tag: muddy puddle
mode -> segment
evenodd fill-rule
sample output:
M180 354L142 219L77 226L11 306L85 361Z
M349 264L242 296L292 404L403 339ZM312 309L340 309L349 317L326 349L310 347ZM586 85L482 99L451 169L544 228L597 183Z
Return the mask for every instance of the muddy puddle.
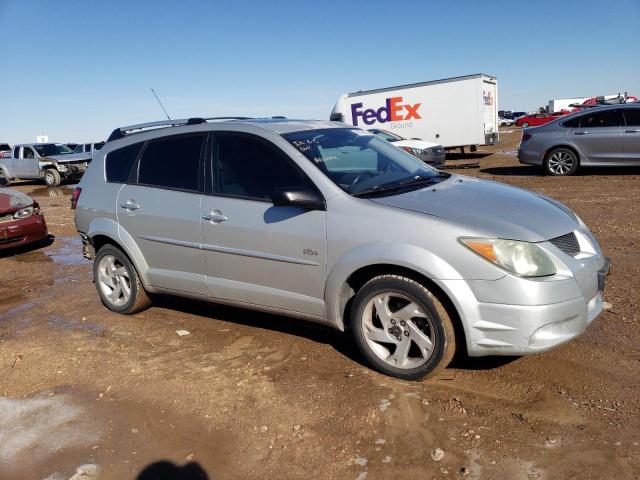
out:
M84 258L82 252L82 243L80 237L58 237L54 245L55 248L47 251L46 254L51 260L57 264L70 265L85 265L89 263Z
M99 478L138 478L142 471L154 472L155 476L142 478L216 478L215 471L224 464L223 456L230 454L221 437L210 429L200 429L198 436L190 438L176 431L176 425L183 427L188 425L196 431L194 422L185 416L173 414L170 422L165 409L149 410L136 403L118 400L118 385L107 385L99 392L86 391L72 386L64 385L19 398L0 395L0 478L68 479L79 471L99 473ZM182 465L188 463L193 471L206 472L205 477L167 476L167 472L182 470ZM201 458L207 459L205 468L196 463ZM97 477L80 475L72 478L93 479ZM119 459L114 465L113 458Z
M75 186L70 186L66 186L49 188L45 187L36 188L30 193L34 197L60 197L71 196L73 192Z

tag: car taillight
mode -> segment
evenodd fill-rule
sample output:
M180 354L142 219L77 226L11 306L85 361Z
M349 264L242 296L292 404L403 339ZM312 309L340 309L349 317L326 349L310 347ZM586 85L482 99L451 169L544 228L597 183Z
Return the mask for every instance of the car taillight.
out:
M73 192L71 199L71 209L76 209L78 200L80 196L82 190L80 187L76 187Z
M532 134L528 133L523 133L522 137L522 141L525 141L531 138L532 136Z

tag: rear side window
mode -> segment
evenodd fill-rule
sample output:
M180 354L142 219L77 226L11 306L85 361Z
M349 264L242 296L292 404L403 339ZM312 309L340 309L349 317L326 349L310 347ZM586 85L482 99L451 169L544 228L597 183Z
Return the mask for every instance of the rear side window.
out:
M623 110L626 123L627 126L640 126L640 108L628 108Z
M619 110L607 110L605 111L593 112L580 117L580 128L616 127L621 125L621 115Z
M199 166L204 142L204 135L190 135L162 139L148 143L140 160L138 179L138 183L142 185L181 190L198 191Z
M569 119L562 122L562 126L569 128L575 128L579 127L581 117L574 117L576 118Z
M247 135L220 134L215 135L215 146L216 156L214 177L216 181L215 192L227 195L259 199L264 200L270 200L274 191L279 188L298 187L314 188L310 181L290 163L286 155L266 142Z
M114 151L107 154L105 162L106 164L106 176L108 182L121 183L127 183L130 179L133 167L140 151L144 143L137 143Z

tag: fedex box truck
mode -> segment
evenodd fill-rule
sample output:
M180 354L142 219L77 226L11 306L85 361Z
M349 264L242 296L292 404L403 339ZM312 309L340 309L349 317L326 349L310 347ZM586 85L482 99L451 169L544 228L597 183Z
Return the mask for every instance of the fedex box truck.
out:
M446 148L470 146L473 151L480 145L490 145L498 142L498 91L497 78L483 74L471 75L394 87L344 94L340 97L329 118L334 121L339 121L366 129L376 128L389 131L406 138L419 139L440 144Z

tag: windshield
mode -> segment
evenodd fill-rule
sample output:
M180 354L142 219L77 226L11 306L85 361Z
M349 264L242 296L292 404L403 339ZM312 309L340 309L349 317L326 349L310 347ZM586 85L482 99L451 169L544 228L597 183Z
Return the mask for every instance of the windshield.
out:
M35 145L33 147L38 153L41 157L44 156L61 155L74 153L70 148L65 145L45 144Z
M438 182L450 176L430 167L403 150L368 132L357 129L331 128L298 132L282 135L287 140L343 190L352 195L377 194L389 194L389 192L419 187L425 183Z

